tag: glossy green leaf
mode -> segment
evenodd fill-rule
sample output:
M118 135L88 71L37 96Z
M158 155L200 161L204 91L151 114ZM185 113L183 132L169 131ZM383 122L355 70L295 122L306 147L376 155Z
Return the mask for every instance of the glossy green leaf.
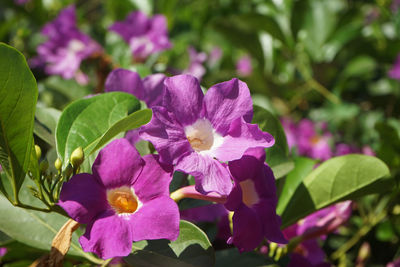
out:
M168 267L172 266L183 267L191 267L196 266L203 267L213 266L215 261L213 248L205 233L200 228L189 222L181 220L180 225L180 233L178 239L174 241L164 240L155 240L135 242L133 245L133 251L129 256L124 258L124 260L136 267L157 267Z
M272 169L276 178L282 177L288 173L293 169L293 165L292 161L288 157L288 151L289 151L284 130L279 120L271 113L269 111L258 106L254 106L254 114L252 123L257 123L260 129L271 134L275 139L275 144L270 148L266 148L266 161Z
M31 150L33 146L33 132L35 108L38 94L38 91L35 79L29 68L23 55L15 49L5 44L0 43L0 144L0 162L10 181L10 185L15 189L13 193L15 198L29 168L30 162Z
M283 211L293 195L296 189L301 183L306 176L311 172L316 162L315 160L309 158L299 157L294 160L294 168L287 176L281 193L279 197L277 208L277 213L281 215Z
M393 179L388 178L390 173L388 168L380 159L365 155L351 154L346 156L336 157L326 161L304 178L303 182L299 185L286 206L281 215L282 221L282 227L284 228L315 211L340 201L357 198L367 194L383 192L389 189Z
M139 110L120 120L113 125L109 129L106 133L104 133L98 141L94 142L86 149L88 154L90 154L104 145L119 133L128 131L129 130L138 128L143 125L148 123L152 117L152 113L151 109L146 109L142 110Z
M140 103L133 95L121 92L111 92L85 99L78 100L70 104L62 113L56 128L56 132L57 152L65 167L73 150L80 146L84 149L86 155L89 155L88 152L93 152L99 143L104 143L114 133L116 129L126 129L126 125L139 125L140 119L135 116L130 117L123 123L119 122L124 119L130 114L140 108ZM144 112L146 117L149 112ZM112 127L116 127L115 129L111 130ZM107 134L107 138L103 137Z

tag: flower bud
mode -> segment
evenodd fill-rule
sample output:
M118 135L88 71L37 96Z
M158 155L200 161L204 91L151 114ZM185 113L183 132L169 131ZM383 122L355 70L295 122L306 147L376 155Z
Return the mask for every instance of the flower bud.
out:
M61 172L62 164L62 163L61 159L57 158L54 164L55 168L60 172Z
M41 158L41 148L37 145L35 145L35 150L36 156L38 160Z
M72 153L70 159L70 161L73 167L76 168L80 166L83 163L84 159L84 153L82 147L77 147Z

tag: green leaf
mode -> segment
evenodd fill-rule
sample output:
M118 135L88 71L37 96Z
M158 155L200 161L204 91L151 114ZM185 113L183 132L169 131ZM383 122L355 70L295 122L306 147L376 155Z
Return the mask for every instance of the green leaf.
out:
M5 44L0 43L0 52L1 56L0 63L0 162L10 182L13 189L14 198L16 198L20 187L30 166L30 158L33 145L33 132L35 108L38 94L38 91L35 79L29 68L23 55L15 49Z
M168 240L155 240L135 242L133 245L133 251L129 256L124 258L124 260L136 267L152 267L150 266L165 267L173 266L182 267L191 267L196 266L203 267L213 266L215 261L213 248L205 233L195 225L187 221L181 220L180 225L180 233L178 239L172 242Z
M281 214L290 200L298 186L300 185L303 180L312 170L316 162L317 161L309 158L300 157L295 159L294 168L287 176L281 193L279 199L277 209L277 214Z
M272 169L276 178L282 177L288 173L293 169L293 163L288 157L289 150L288 147L284 130L279 120L271 113L267 110L258 106L254 105L254 114L252 123L257 123L260 129L271 134L275 139L275 144L270 148L266 148L266 161Z
M364 155L352 154L333 158L323 163L309 174L297 188L283 212L281 216L282 220L282 227L284 228L292 224L315 211L340 201L352 199L373 193L383 192L390 189L390 185L394 180L387 177L390 175L388 167L379 159L374 157Z
M38 107L36 109L35 118L34 133L43 140L45 141L53 147L57 146L56 145L55 136L55 130L62 111L52 108Z
M228 266L231 267L254 266L268 266L274 263L271 259L269 259L262 255L254 252L253 251L249 252L240 253L237 248L232 248L230 249L220 250L216 252L216 262L215 267L224 267Z
M152 117L152 113L151 109L146 109L142 110L139 110L120 120L113 125L109 129L106 133L104 133L98 141L92 143L90 147L87 147L87 154L90 154L104 145L115 136L121 132L125 132L129 130L138 128L143 125L148 123Z
M78 147L81 146L87 156L94 151L98 144L107 142L118 130L125 130L131 126L139 126L140 122L147 121L139 119L136 115L127 117L127 115L139 109L141 104L133 95L121 92L111 92L85 99L78 100L70 104L62 113L56 128L56 132L57 152L65 167L69 161L70 154ZM148 117L148 111L144 111L141 115ZM119 122L125 118L124 122Z

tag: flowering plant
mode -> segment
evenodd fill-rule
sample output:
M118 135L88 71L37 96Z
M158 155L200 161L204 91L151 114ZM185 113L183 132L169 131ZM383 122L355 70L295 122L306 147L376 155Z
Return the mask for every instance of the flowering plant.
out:
M354 260L358 266L365 266L377 245L373 240L388 241L385 262L396 264L398 204L399 145L398 100L396 88L398 68L397 51L384 51L383 46L395 41L394 25L386 21L381 35L388 35L387 40L370 43L382 14L398 14L393 2L381 14L374 4L354 3L354 7L337 0L327 3L315 0L267 4L254 0L238 4L230 1L206 1L200 5L192 0L180 6L177 1L114 1L65 4L38 0L1 2L0 17L10 21L0 26L0 35L7 43L0 43L0 216L0 265L64 266L263 266L271 264L282 266L318 266L343 265ZM354 47L352 36L362 28L362 46L368 47L368 53L358 53L359 45ZM383 53L386 64L372 58ZM369 12L360 23L358 12ZM377 257L371 256L374 265Z

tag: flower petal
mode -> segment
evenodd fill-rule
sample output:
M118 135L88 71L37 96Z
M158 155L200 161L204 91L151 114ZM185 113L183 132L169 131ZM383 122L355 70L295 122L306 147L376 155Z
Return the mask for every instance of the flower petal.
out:
M247 84L237 79L232 79L232 80L220 83L215 85L208 90L204 98L204 102L206 107L208 120L209 119L219 134L225 135L229 129L231 123L238 118L244 117L246 122L251 122L253 114L253 104Z
M102 183L106 189L118 187L125 185L129 185L136 180L137 176L141 173L144 163L144 162L137 150L125 139L118 139L113 141L101 150L94 163L92 169L94 176L98 178L100 183Z
M228 241L228 243L232 243L238 248L240 252L249 251L253 250L260 244L264 237L262 230L262 226L258 216L254 211L243 204L238 210L236 210L233 216L233 235Z
M262 199L257 203L252 206L252 208L260 218L263 229L264 236L269 240L273 242L283 244L288 243L280 229L281 223L281 219L276 213L276 201L267 199Z
M78 174L72 177L68 182L64 183L61 192L59 201L57 204L63 208L68 214L73 219L80 223L86 224L93 220L99 213L107 209L108 207L106 196L106 190L102 185L98 183L97 179L90 174L84 173L82 174Z
M145 34L148 29L150 25L150 21L144 13L140 11L136 11L129 14L124 21L118 21L111 25L110 30L115 32L119 34L127 43L129 43L131 38L135 36L139 36Z
M179 158L192 151L190 144L187 139L183 128L176 120L172 114L163 107L154 107L152 120L147 124L141 127L140 136L143 139L151 142L160 155L160 161L165 164L176 164Z
M176 240L179 234L179 212L177 204L168 196L161 196L147 202L145 202L141 208L131 216L129 223L132 230L132 237L134 241L160 239Z
M112 211L108 210L95 219L93 222L87 225L85 233L81 236L79 240L82 247L85 252L93 252L103 259L106 259L118 256L126 256L131 252L132 246L132 235L131 228L129 225L129 221L124 218L114 214Z
M118 91L124 92L132 94L142 101L145 97L144 87L141 79L138 73L132 71L119 68L112 71L107 77L105 84L105 92L109 92Z
M201 117L202 108L203 104L203 93L200 87L198 80L194 77L190 75L178 75L172 77L166 78L165 82L166 88L166 93L164 99L163 106L167 108L171 112L174 114L178 122L183 126L192 125L197 119Z
M246 123L243 118L239 118L232 122L231 126L226 136L223 137L224 139L223 143L212 152L213 156L217 158L221 161L230 161L240 159L243 155L249 148L266 147L271 147L275 141L272 135L259 129L258 125L254 124Z
M180 211L181 219L188 220L196 223L197 222L213 222L217 219L222 217L223 216L227 216L229 211L221 204L208 204L210 205L201 206L193 208L186 209Z
M169 196L169 186L172 179L172 170L166 170L166 168L159 163L158 159L158 155L147 155L143 157L145 163L142 172L138 178L133 184L134 189L136 194L141 202L144 203L153 199L160 196Z
M145 92L144 100L149 108L153 108L152 107L161 105L162 103L165 90L164 81L167 77L163 74L159 73L157 74L153 74L148 76L143 79L143 84Z
M232 188L232 183L230 174L226 167L223 164L207 155L201 155L196 152L192 152L191 154L184 157L178 162L176 166L176 170L182 171L190 174L195 177L196 185L196 190L203 194L206 194L211 192L215 192L223 196L227 195L231 192Z

